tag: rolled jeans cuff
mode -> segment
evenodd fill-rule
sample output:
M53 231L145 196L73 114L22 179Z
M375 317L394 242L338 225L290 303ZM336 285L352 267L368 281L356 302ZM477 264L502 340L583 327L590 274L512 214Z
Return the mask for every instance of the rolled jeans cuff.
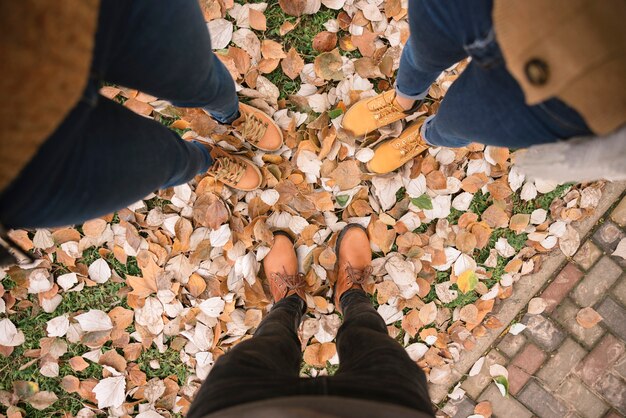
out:
M436 114L435 115L431 115L426 118L423 123L420 129L420 133L422 138L428 145L436 147L440 145L435 144L428 140L427 133L428 128L433 119L435 118Z
M402 91L400 86L398 86L397 81L394 87L396 91L397 96L407 99L412 100L422 100L426 98L429 89L427 89L423 92L416 95L413 95L407 94Z

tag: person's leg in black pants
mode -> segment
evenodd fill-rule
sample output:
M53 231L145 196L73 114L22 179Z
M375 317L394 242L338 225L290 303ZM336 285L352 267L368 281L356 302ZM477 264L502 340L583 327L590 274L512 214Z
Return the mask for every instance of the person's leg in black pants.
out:
M196 396L187 416L189 418L199 418L211 412L245 403L276 397L296 395L300 394L301 382L299 375L302 356L300 340L297 335L297 330L301 320L305 306L304 302L298 295L292 295L276 303L269 314L263 320L252 338L240 343L218 359Z
M301 395L332 396L372 400L394 404L432 414L424 372L410 359L404 348L389 336L384 322L360 286L368 278L371 271L371 253L367 236L363 228L351 225L340 235L338 247L338 276L335 291L345 315L344 322L337 335L337 345L341 365L335 376L312 378L300 378L298 374L302 356L297 330L306 306L303 299L304 275L297 275L297 258L291 242L275 234L274 244L263 265L273 298L277 302L261 324L252 338L239 344L226 354L219 358L198 393L188 413L187 418L199 418L221 409L252 402L274 398ZM289 272L287 279L281 278L281 271ZM296 293L286 297L289 289Z
M385 322L375 309L366 293L359 289L353 289L343 294L341 302L345 320L337 334L337 346L340 362L340 366L335 375L329 379L328 395L360 398L392 403L433 414L427 387L426 376L419 366L411 359L404 348L396 341L389 336Z

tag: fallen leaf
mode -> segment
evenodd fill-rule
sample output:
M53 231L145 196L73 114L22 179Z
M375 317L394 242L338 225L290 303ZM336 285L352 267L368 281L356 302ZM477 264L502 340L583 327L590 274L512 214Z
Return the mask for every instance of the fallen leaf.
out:
M315 36L312 41L312 47L316 50L320 52L327 52L331 51L336 47L337 41L337 37L336 33L326 31L322 31Z
M111 269L105 259L99 258L90 265L88 270L90 279L97 283L101 284L106 282L110 279L111 275Z
M112 329L113 325L111 320L109 316L104 312L100 310L92 309L85 313L81 314L74 317L75 321L76 319L80 325L82 330L86 332L103 331L107 331Z
M478 282L478 279L474 271L470 270L465 270L457 279L457 285L459 290L463 293L467 293L473 290L476 286Z
M340 162L335 170L330 173L330 178L333 179L340 190L348 190L355 187L361 183L361 172L358 163L352 160Z
M318 343L307 346L304 352L303 358L306 363L312 366L317 367L326 367L326 362L336 355L336 347L334 342L321 343L323 344Z
M626 259L626 238L623 238L619 243L616 248L616 249L612 254L613 256L617 256Z
M272 40L266 39L261 42L261 53L264 58L273 59L280 59L288 57L284 52L281 44Z
M344 75L341 70L343 62L337 48L331 52L325 52L320 54L315 58L314 65L315 72L317 76L325 80L332 80L339 81L343 79Z
M117 408L122 405L126 397L125 393L126 381L124 376L116 376L103 379L93 388L93 392L97 400L99 409L111 407Z
M304 67L305 63L298 53L296 49L292 47L288 52L285 58L281 62L281 67L283 71L286 76L293 80L297 78Z
M603 319L593 308L589 307L585 307L578 311L576 317L576 321L584 328L588 329L593 327L599 322Z
M530 300L528 306L528 313L532 315L536 315L541 314L545 310L547 306L547 303L543 298L537 297Z

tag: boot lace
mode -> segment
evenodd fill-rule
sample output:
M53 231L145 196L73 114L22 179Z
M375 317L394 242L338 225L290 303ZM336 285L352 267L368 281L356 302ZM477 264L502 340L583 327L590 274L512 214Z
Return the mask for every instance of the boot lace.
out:
M243 176L247 167L243 162L229 156L222 156L216 158L207 173L211 175L217 180L229 182L233 184L237 184Z
M354 284L363 285L368 278L371 277L373 271L372 266L368 266L363 269L356 269L350 264L348 264L345 269L347 274L347 278Z
M304 290L306 285L305 276L303 273L298 273L294 275L289 275L286 271L283 266L283 273L277 272L272 273L272 279L278 284L279 288L284 289L286 288L288 293L291 291L303 297L304 297Z
M379 99L372 102L369 107L373 114L374 119L379 120L384 120L390 116L395 115L402 112L395 103L394 105L395 95L392 95L390 102L386 100L385 96L380 97Z
M243 139L254 144L258 144L258 142L262 139L266 132L268 127L268 123L264 121L253 113L243 113L243 120L239 126L240 133Z
M415 134L407 138L404 138L401 140L396 141L392 146L400 151L403 156L404 155L410 154L416 149L420 146L424 145L421 140L421 136L419 130Z

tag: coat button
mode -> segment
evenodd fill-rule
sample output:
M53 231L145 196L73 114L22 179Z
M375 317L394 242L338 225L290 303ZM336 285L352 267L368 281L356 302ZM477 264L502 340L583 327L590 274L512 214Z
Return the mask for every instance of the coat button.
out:
M549 71L548 66L546 62L540 59L535 58L527 62L525 66L525 72L526 76L530 83L537 86L546 84L548 80L549 76Z

